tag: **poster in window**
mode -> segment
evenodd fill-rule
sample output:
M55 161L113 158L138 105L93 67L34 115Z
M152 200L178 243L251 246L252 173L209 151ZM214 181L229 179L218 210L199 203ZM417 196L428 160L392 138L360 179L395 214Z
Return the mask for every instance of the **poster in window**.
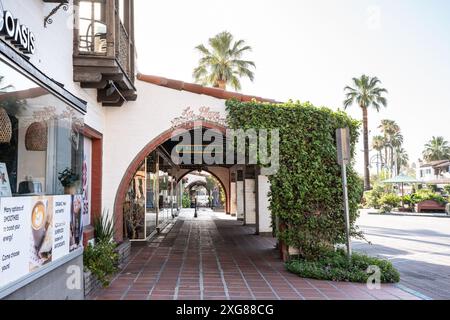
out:
M82 246L83 228L82 220L83 200L83 195L72 195L71 213L70 226L70 251L75 250Z
M11 192L11 188L8 176L7 168L5 163L0 163L0 197L10 197L12 196Z
M29 262L30 268L30 272L52 261L53 239L53 200L50 196L49 198L43 197L32 197L31 206L31 213L29 214L31 225L30 227L31 231L29 235L30 239L30 258Z
M52 255L54 261L68 254L70 250L70 227L71 205L71 195L62 195L60 196L54 196L53 199L54 214L53 219L53 228L54 232L53 251Z
M30 248L29 236L30 238L31 221L29 213L31 212L31 198L0 198L0 254L1 258L0 263L0 287L25 275L29 272Z

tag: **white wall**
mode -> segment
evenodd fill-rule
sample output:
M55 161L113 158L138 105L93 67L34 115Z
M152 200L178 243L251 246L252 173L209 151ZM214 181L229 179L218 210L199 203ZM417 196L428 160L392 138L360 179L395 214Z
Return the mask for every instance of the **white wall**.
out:
M244 219L244 194L244 182L242 181L238 181L236 182L237 206L236 205L237 213L237 219Z
M36 40L36 50L35 54L30 56L30 62L49 77L63 84L67 90L76 96L88 102L87 114L85 118L85 123L102 133L104 129L104 110L101 105L96 100L97 94L96 90L88 89L82 89L79 84L73 82L73 5L73 0L69 1L70 7L67 12L61 9L52 17L54 23L44 28L44 19L57 4L55 3L45 3L41 0L1 0L4 10L10 11L15 18L20 20L20 23L28 26L31 31L35 34Z
M139 94L137 101L128 103L120 108L105 108L106 120L106 128L104 136L103 173L103 207L113 213L114 202L118 187L128 167L136 156L145 146L162 133L172 127L171 121L175 118L180 117L185 108L190 107L197 115L200 107L210 107L211 111L220 112L221 117L225 117L225 101L205 95L200 95L184 91L180 91L151 84L139 80L135 82Z
M236 216L237 210L237 206L236 187L236 182L230 182L230 213L232 216Z

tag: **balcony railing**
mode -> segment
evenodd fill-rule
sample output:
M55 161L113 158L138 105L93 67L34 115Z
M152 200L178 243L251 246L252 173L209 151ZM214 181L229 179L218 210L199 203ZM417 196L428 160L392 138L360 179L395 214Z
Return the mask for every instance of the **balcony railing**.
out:
M83 17L78 17L78 27L75 31L74 56L74 80L81 83L81 87L98 89L98 99L106 106L120 106L123 102L136 99L136 90L134 86L135 71L134 66L134 55L133 0L125 0L127 16L121 18L118 0L92 0L92 7L84 5L84 10L80 13ZM79 0L74 0L76 5Z

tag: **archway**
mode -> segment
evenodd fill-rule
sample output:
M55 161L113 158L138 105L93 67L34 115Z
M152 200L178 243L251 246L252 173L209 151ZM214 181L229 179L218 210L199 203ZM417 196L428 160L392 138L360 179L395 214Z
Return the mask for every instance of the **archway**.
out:
M161 145L172 138L175 132L180 129L189 130L194 130L198 128L211 129L216 130L225 136L227 128L220 124L208 121L190 121L169 129L165 131L151 141L138 153L128 167L120 183L115 197L114 206L115 235L115 239L120 242L123 241L123 206L130 183L141 165L148 155L157 149ZM227 207L229 207L229 196L227 199ZM189 171L193 171L196 169L192 169Z
M225 177L217 172L216 168L212 167L203 167L201 172L205 172L213 177L218 183L221 189L223 190L225 199L223 203L223 208L227 214L230 214L230 207L229 209L230 201L230 178L229 174ZM178 183L187 176L191 174L197 170L188 170L190 169L184 171L178 178ZM190 184L200 184L204 185L207 190L208 188L205 182L195 181ZM187 185L186 188L190 188L190 185Z

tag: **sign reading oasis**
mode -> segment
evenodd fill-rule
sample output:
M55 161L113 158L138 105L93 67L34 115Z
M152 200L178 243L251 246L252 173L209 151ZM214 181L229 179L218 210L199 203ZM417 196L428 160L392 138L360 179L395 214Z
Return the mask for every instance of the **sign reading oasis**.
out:
M0 290L6 285L63 257L82 246L82 234L83 230L82 219L82 195L61 195L57 196L16 197L0 198Z
M35 50L35 37L33 33L29 28L25 25L20 24L19 20L14 18L14 16L8 11L4 11L0 3L0 35L4 35L6 39L10 40L13 45L21 51L26 54L34 54Z

